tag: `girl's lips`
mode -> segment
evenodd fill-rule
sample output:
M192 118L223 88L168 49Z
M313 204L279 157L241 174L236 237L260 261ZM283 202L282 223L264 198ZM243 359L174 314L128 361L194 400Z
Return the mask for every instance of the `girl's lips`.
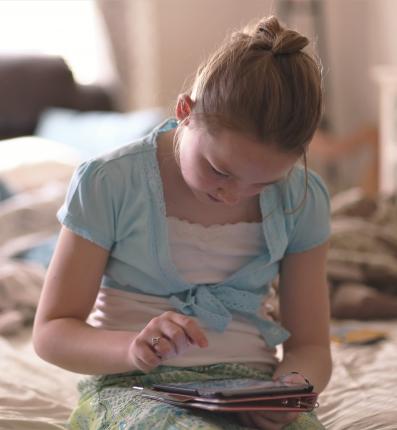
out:
M212 196L213 195L207 194L210 199L215 202L221 202L221 201Z

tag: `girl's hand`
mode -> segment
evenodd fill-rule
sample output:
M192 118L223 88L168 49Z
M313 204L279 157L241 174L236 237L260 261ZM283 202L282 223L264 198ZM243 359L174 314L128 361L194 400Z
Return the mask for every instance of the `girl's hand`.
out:
M239 413L239 419L241 423L246 426L261 430L280 430L285 426L298 418L300 412L278 412L257 411L253 412L243 412ZM274 379L289 384L298 384L307 383L307 381L303 375L295 372L291 372Z
M135 338L132 342L129 348L129 360L134 368L136 368L146 373L158 366L162 359L167 359L178 355L185 352L191 345L196 345L202 348L208 346L208 341L203 331L199 326L196 321L189 317L172 311L168 311L152 319L146 326Z
M239 412L239 419L242 425L252 428L262 430L279 430L283 429L286 425L296 420L300 413L298 412L277 412L256 411L252 412Z

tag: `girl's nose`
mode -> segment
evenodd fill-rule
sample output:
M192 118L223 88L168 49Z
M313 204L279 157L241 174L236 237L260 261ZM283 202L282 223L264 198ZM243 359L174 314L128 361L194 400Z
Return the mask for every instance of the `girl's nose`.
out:
M226 204L230 205L234 205L238 203L240 199L239 195L237 191L238 190L228 190L221 188L217 190L217 198L219 199Z

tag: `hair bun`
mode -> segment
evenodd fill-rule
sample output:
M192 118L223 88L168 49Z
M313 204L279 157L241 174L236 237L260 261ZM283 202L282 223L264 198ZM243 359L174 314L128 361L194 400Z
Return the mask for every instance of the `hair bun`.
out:
M280 24L276 17L272 16L263 21L259 22L253 34L254 44L259 48L271 51L274 54L292 54L298 52L308 45L309 41L308 39L297 32L292 30L285 30Z

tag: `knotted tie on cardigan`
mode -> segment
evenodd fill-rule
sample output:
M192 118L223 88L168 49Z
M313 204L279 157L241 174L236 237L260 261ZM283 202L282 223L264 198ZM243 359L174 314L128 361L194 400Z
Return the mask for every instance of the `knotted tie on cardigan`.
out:
M291 335L288 331L272 321L264 319L257 315L263 295L267 287L263 287L261 293L259 294L225 285L214 286L206 285L199 285L192 289L172 295L169 300L173 306L183 313L190 316L195 316L203 323L215 330L220 331L224 331L232 319L232 311L242 315L246 319L252 322L256 326L269 347L273 347L285 341Z

